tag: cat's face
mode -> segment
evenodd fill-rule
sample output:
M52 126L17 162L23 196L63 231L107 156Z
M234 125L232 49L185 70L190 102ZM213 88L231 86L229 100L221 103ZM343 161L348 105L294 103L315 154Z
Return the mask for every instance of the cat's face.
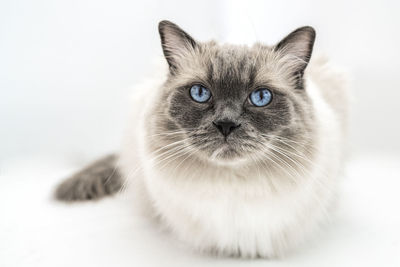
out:
M164 86L158 105L157 119L156 126L158 133L171 142L176 142L193 155L220 162L234 162L254 159L282 146L303 138L310 131L312 116L309 100L303 86L303 72L309 60L315 35L314 31L308 27L295 31L276 46L270 47L257 44L252 47L228 45L220 46L213 42L203 43L197 42L175 25L169 22L160 22L160 30L164 52L170 67L170 74Z

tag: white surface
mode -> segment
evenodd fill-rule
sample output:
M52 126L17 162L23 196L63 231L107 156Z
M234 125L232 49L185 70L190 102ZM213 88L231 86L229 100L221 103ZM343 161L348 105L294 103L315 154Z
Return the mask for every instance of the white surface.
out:
M195 253L182 244L176 241L167 233L159 231L157 226L141 218L136 212L129 195L121 195L101 201L82 204L68 205L54 202L51 198L52 188L74 169L80 167L49 161L28 160L11 163L1 166L0 208L1 212L0 231L0 266L69 266L142 266L206 266L274 266L400 266L400 215L399 211L400 195L398 191L400 184L400 157L360 157L349 162L347 176L343 181L342 191L336 215L320 236L283 260L257 260L219 259Z

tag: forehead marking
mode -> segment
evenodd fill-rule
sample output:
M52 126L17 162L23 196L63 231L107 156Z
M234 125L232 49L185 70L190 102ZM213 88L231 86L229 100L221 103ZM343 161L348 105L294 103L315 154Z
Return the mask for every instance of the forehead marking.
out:
M208 81L214 86L216 90L220 91L225 94L228 90L231 95L235 91L242 91L254 85L254 80L256 76L256 68L255 59L252 58L251 51L244 48L230 48L232 49L218 50L210 57L210 63L208 64L207 77Z

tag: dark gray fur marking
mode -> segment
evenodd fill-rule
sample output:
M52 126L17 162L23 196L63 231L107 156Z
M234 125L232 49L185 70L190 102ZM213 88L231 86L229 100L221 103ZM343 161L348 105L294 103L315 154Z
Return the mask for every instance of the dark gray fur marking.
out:
M252 47L226 44L220 45L214 42L201 42L197 41L172 22L161 21L159 27L163 51L170 68L168 78L163 86L163 90L149 120L149 133L159 136L166 132L180 131L185 133L186 143L207 157L229 160L236 158L244 158L262 153L272 153L268 145L273 144L287 151L296 150L306 154L310 149L302 145L295 149L291 146L285 147L282 138L290 142L304 143L304 140L312 140L314 125L314 117L311 100L305 88L303 75L310 60L316 35L314 29L308 26L295 30L273 47L255 43ZM249 95L258 88L268 88L272 94L272 100L266 107L255 107L249 100ZM209 89L212 96L206 103L198 103L192 100L189 91L193 84L200 84ZM228 121L241 126L227 138L214 126L216 121ZM150 145L154 151L170 143L170 139L166 138L165 143L155 139ZM307 141L308 146L313 145Z
M116 167L116 155L110 155L96 161L63 182L58 186L55 192L55 196L58 200L71 202L72 201L80 201L100 199L105 196L114 194L122 188L122 179Z

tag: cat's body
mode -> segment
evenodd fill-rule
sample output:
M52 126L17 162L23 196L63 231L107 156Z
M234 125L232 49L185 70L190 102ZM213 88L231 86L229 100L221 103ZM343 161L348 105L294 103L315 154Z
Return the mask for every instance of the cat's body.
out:
M293 57L287 57L275 47L281 46L290 51L288 44L311 37L313 44L313 31L304 28L272 48L259 45L253 47L219 46L212 42L199 45L175 25L165 22L159 26L164 50L170 68L158 78L136 88L133 115L119 156L118 173L139 191L152 214L181 239L199 250L246 257L273 257L280 256L301 242L327 218L328 211L333 201L342 163L347 103L345 85L339 73L330 68L328 63L322 60L313 60L305 71L312 49L308 43L291 51L306 53L308 44L308 55L297 54L293 62ZM262 108L250 106L246 99L250 88L260 88L253 84L266 85L275 89L271 103ZM212 98L203 103L191 103L185 85L198 81L212 89ZM219 123L219 118L236 122L225 133Z

